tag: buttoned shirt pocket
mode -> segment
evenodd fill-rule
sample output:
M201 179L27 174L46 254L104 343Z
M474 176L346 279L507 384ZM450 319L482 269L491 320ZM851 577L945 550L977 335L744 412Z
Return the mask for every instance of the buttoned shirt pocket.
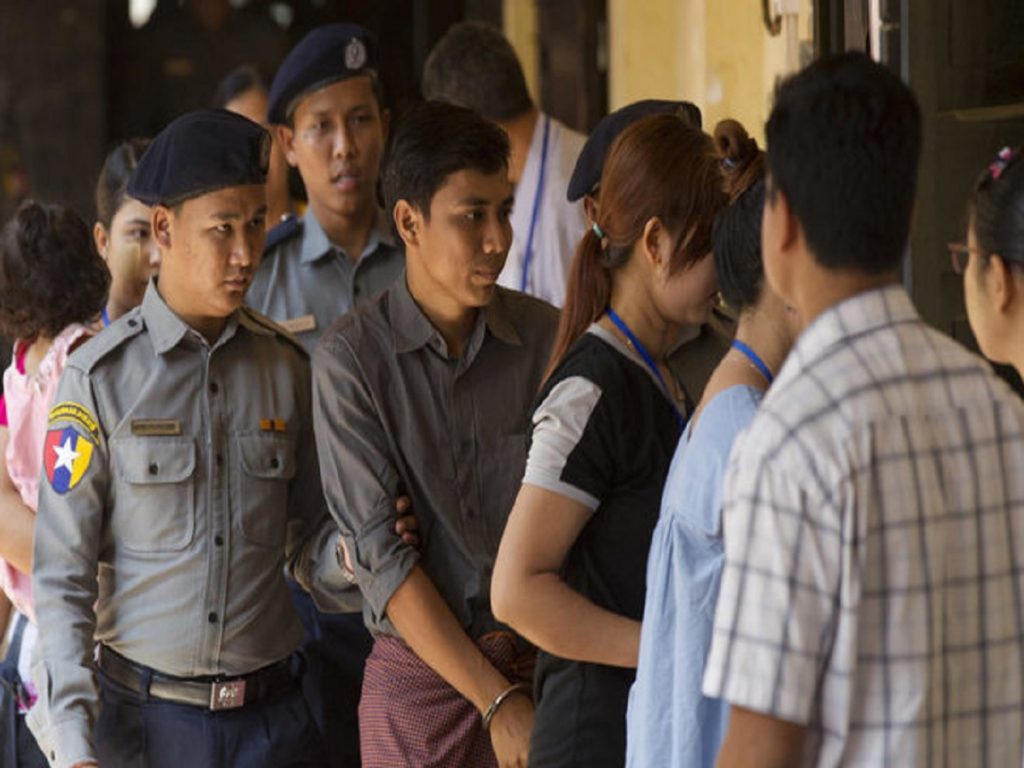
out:
M237 435L237 447L241 467L240 478L240 527L244 538L250 543L267 547L278 547L284 544L287 529L289 481L296 475L295 449L295 441L291 436L266 433Z
M115 491L117 498L112 514L112 526L117 539L126 549L149 553L173 552L183 550L192 542L195 528L195 488L196 446L191 438L173 437L111 438L110 445L112 464L115 471Z

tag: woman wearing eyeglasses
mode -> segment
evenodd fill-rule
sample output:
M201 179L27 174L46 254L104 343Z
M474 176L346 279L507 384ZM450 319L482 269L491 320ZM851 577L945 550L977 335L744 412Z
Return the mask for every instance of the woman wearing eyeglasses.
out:
M1021 150L1006 147L999 152L996 158L978 179L968 206L968 225L967 244L950 244L954 269L963 275L968 319L983 354L992 361L1011 365L1024 376L1024 162L1021 158Z

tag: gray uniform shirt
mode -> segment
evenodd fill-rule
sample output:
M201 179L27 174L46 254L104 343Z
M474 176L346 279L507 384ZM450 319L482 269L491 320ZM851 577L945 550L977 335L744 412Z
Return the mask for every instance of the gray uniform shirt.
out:
M284 238L268 247L247 296L248 304L293 332L311 353L321 335L337 318L374 298L391 285L404 268L404 250L396 244L385 214L379 210L367 244L358 260L354 261L339 248L333 246L310 208L300 223L294 221L282 223L283 234L270 233L268 241Z
M444 340L412 298L403 276L371 306L341 320L325 334L314 356L314 408L317 441L328 508L341 527L364 597L364 619L373 634L398 634L384 613L389 600L418 562L471 637L478 637L498 627L490 608L490 578L501 535L523 476L530 411L554 340L558 311L543 301L501 288L478 319L462 358L450 359ZM419 551L390 535L395 497L407 493L419 522L422 544Z
M92 665L94 637L126 657L167 674L185 676L243 674L288 656L304 635L283 576L286 559L299 582L311 587L315 572L326 595L345 589L334 551L338 535L324 505L312 432L310 370L305 350L266 319L245 308L234 314L217 342L211 346L172 312L151 282L142 305L70 355L49 419L35 538L33 582L39 633L33 676L41 696L29 721L55 766L89 758L97 701Z

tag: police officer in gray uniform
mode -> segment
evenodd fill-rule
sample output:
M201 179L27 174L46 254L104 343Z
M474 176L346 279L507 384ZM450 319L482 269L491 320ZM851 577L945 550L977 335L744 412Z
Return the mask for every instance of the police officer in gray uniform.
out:
M249 304L292 331L311 352L320 336L335 319L368 301L391 285L404 266L404 253L391 231L390 218L381 211L378 195L379 166L388 132L389 114L381 104L381 88L377 73L377 42L371 33L356 24L330 24L312 30L295 46L282 63L272 83L268 99L268 118L290 164L300 171L310 202L303 220L288 218L269 232L264 257L248 296Z
M41 697L30 724L53 766L230 766L306 766L318 759L316 733L288 660L303 634L286 585L285 570L330 607L353 609L347 582L336 558L337 532L325 509L312 430L309 362L302 344L242 303L263 247L268 134L255 123L224 110L199 110L176 119L153 141L130 181L127 194L154 207L151 226L162 255L162 271L149 285L142 304L71 355L49 418L37 521L33 576L40 637L33 673Z

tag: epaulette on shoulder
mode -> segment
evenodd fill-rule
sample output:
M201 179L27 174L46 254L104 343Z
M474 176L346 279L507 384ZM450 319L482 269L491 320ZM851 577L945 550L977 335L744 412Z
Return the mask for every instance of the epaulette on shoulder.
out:
M310 354L302 343L295 335L276 322L248 306L244 305L241 310L250 321L270 331L275 335L292 344L301 354L305 358L309 358Z
M78 368L87 373L91 371L97 364L127 341L141 333L145 327L139 307L124 315L102 331L74 350L68 360L68 364Z
M268 254L276 247L300 233L302 228L302 221L293 215L289 215L268 232L265 240L264 255Z

